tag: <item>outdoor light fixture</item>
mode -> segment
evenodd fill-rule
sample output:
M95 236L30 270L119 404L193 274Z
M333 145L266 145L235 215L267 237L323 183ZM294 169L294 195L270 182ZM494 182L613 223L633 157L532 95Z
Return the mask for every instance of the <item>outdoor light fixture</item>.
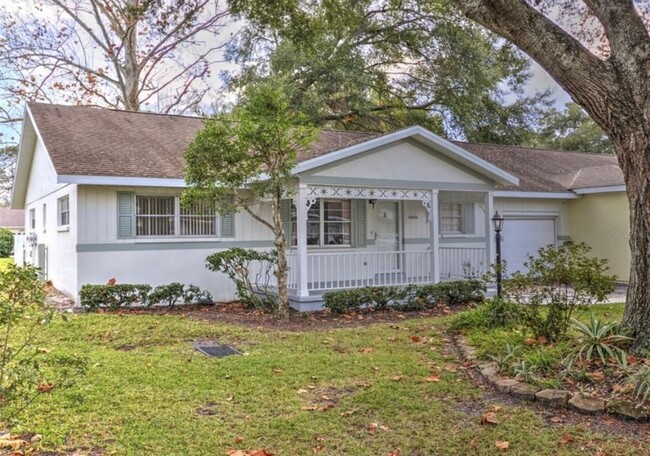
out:
M368 200L371 205L372 205L373 209L375 208L375 205L377 201L377 199L370 199Z
M496 273L497 293L497 297L501 299L502 285L501 286L502 279L502 268L501 245L501 232L503 228L504 218L496 211L494 215L491 220L492 220L495 233L496 247Z

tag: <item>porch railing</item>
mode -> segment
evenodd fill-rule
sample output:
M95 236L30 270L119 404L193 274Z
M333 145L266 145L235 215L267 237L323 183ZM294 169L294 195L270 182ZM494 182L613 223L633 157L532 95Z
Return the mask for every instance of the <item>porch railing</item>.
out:
M418 251L366 251L344 252L307 252L307 291L318 291L375 286L396 286L431 282L431 250L422 250ZM484 273L487 264L485 248L441 247L439 251L440 276L441 280L455 280L478 277ZM289 289L298 290L298 257L296 251L287 251L288 268L287 279ZM256 277L258 283L263 282L272 287L277 285L276 276L270 272L266 275Z
M441 280L450 279L460 279L475 278L479 277L487 271L488 263L486 257L486 248L448 247L441 247L439 250L440 260Z

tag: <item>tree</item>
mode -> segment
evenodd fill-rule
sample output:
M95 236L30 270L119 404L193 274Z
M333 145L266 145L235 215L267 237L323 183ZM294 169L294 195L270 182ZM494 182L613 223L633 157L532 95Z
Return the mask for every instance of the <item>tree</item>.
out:
M230 86L238 88L270 75L280 75L296 86L291 105L305 112L315 125L349 129L388 131L415 124L423 125L440 134L476 141L520 144L529 138L537 116L546 109L547 94L543 93L530 97L521 96L529 77L529 61L510 45L443 5L412 0L397 2L386 0L337 0L313 2L270 2L259 0L229 0L231 12L248 20L248 25L229 55L244 68L229 79ZM507 101L509 94L519 94L519 100Z
M564 110L551 109L541 117L539 130L530 143L532 146L563 150L610 154L614 153L613 145L605 133L585 112L580 106L574 103L567 103Z
M14 236L12 232L4 228L0 228L0 258L10 257L13 251L14 243Z
M279 292L278 315L286 318L289 308L287 281L287 266L286 245L281 214L281 201L289 195L293 167L297 164L296 152L307 148L315 137L315 130L307 124L307 116L294 110L290 102L290 95L286 87L276 82L268 81L251 85L245 91L241 104L235 111L234 116L218 116L205 120L205 128L199 132L185 152L185 180L190 188L183 193L183 203L189 206L198 202L215 204L219 213L230 214L242 209L254 219L273 232L277 261L276 273ZM260 211L259 206L263 202L270 202L272 207L272 220L267 220Z
M636 348L650 348L650 216L650 66L650 37L644 16L648 17L649 7L647 3L619 0L584 0L579 2L563 0L538 0L531 3L524 0L451 0L465 15L512 42L534 59L553 77L608 135L611 140L624 176L630 208L630 245L632 257L631 272L623 323L636 339ZM553 13L559 11L563 13L554 21Z
M16 160L18 149L18 147L14 145L10 145L4 147L0 146L0 204L5 203L8 195L10 194L13 183Z

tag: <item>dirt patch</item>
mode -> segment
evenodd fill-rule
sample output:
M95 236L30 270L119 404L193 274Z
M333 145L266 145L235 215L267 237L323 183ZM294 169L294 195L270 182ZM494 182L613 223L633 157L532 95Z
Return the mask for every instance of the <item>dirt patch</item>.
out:
M165 315L172 315L210 322L215 322L239 325L259 329L289 331L322 330L357 327L381 323L393 323L415 318L443 316L467 309L470 305L460 305L451 307L440 304L431 309L421 311L405 312L390 308L378 311L366 310L343 315L332 314L328 311L302 312L292 310L287 319L279 319L273 315L259 310L250 309L237 302L209 306L193 305L165 308L129 309L120 312L124 314Z

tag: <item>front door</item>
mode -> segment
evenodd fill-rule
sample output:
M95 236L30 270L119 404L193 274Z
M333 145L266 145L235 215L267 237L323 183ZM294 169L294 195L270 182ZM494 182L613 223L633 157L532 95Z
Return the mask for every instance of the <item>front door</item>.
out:
M398 272L400 268L399 261L399 256L396 252L400 251L399 220L399 203L391 201L377 201L372 212L373 216L372 225L374 228L375 250L379 252L387 252L378 255L376 264L378 273L387 273Z

